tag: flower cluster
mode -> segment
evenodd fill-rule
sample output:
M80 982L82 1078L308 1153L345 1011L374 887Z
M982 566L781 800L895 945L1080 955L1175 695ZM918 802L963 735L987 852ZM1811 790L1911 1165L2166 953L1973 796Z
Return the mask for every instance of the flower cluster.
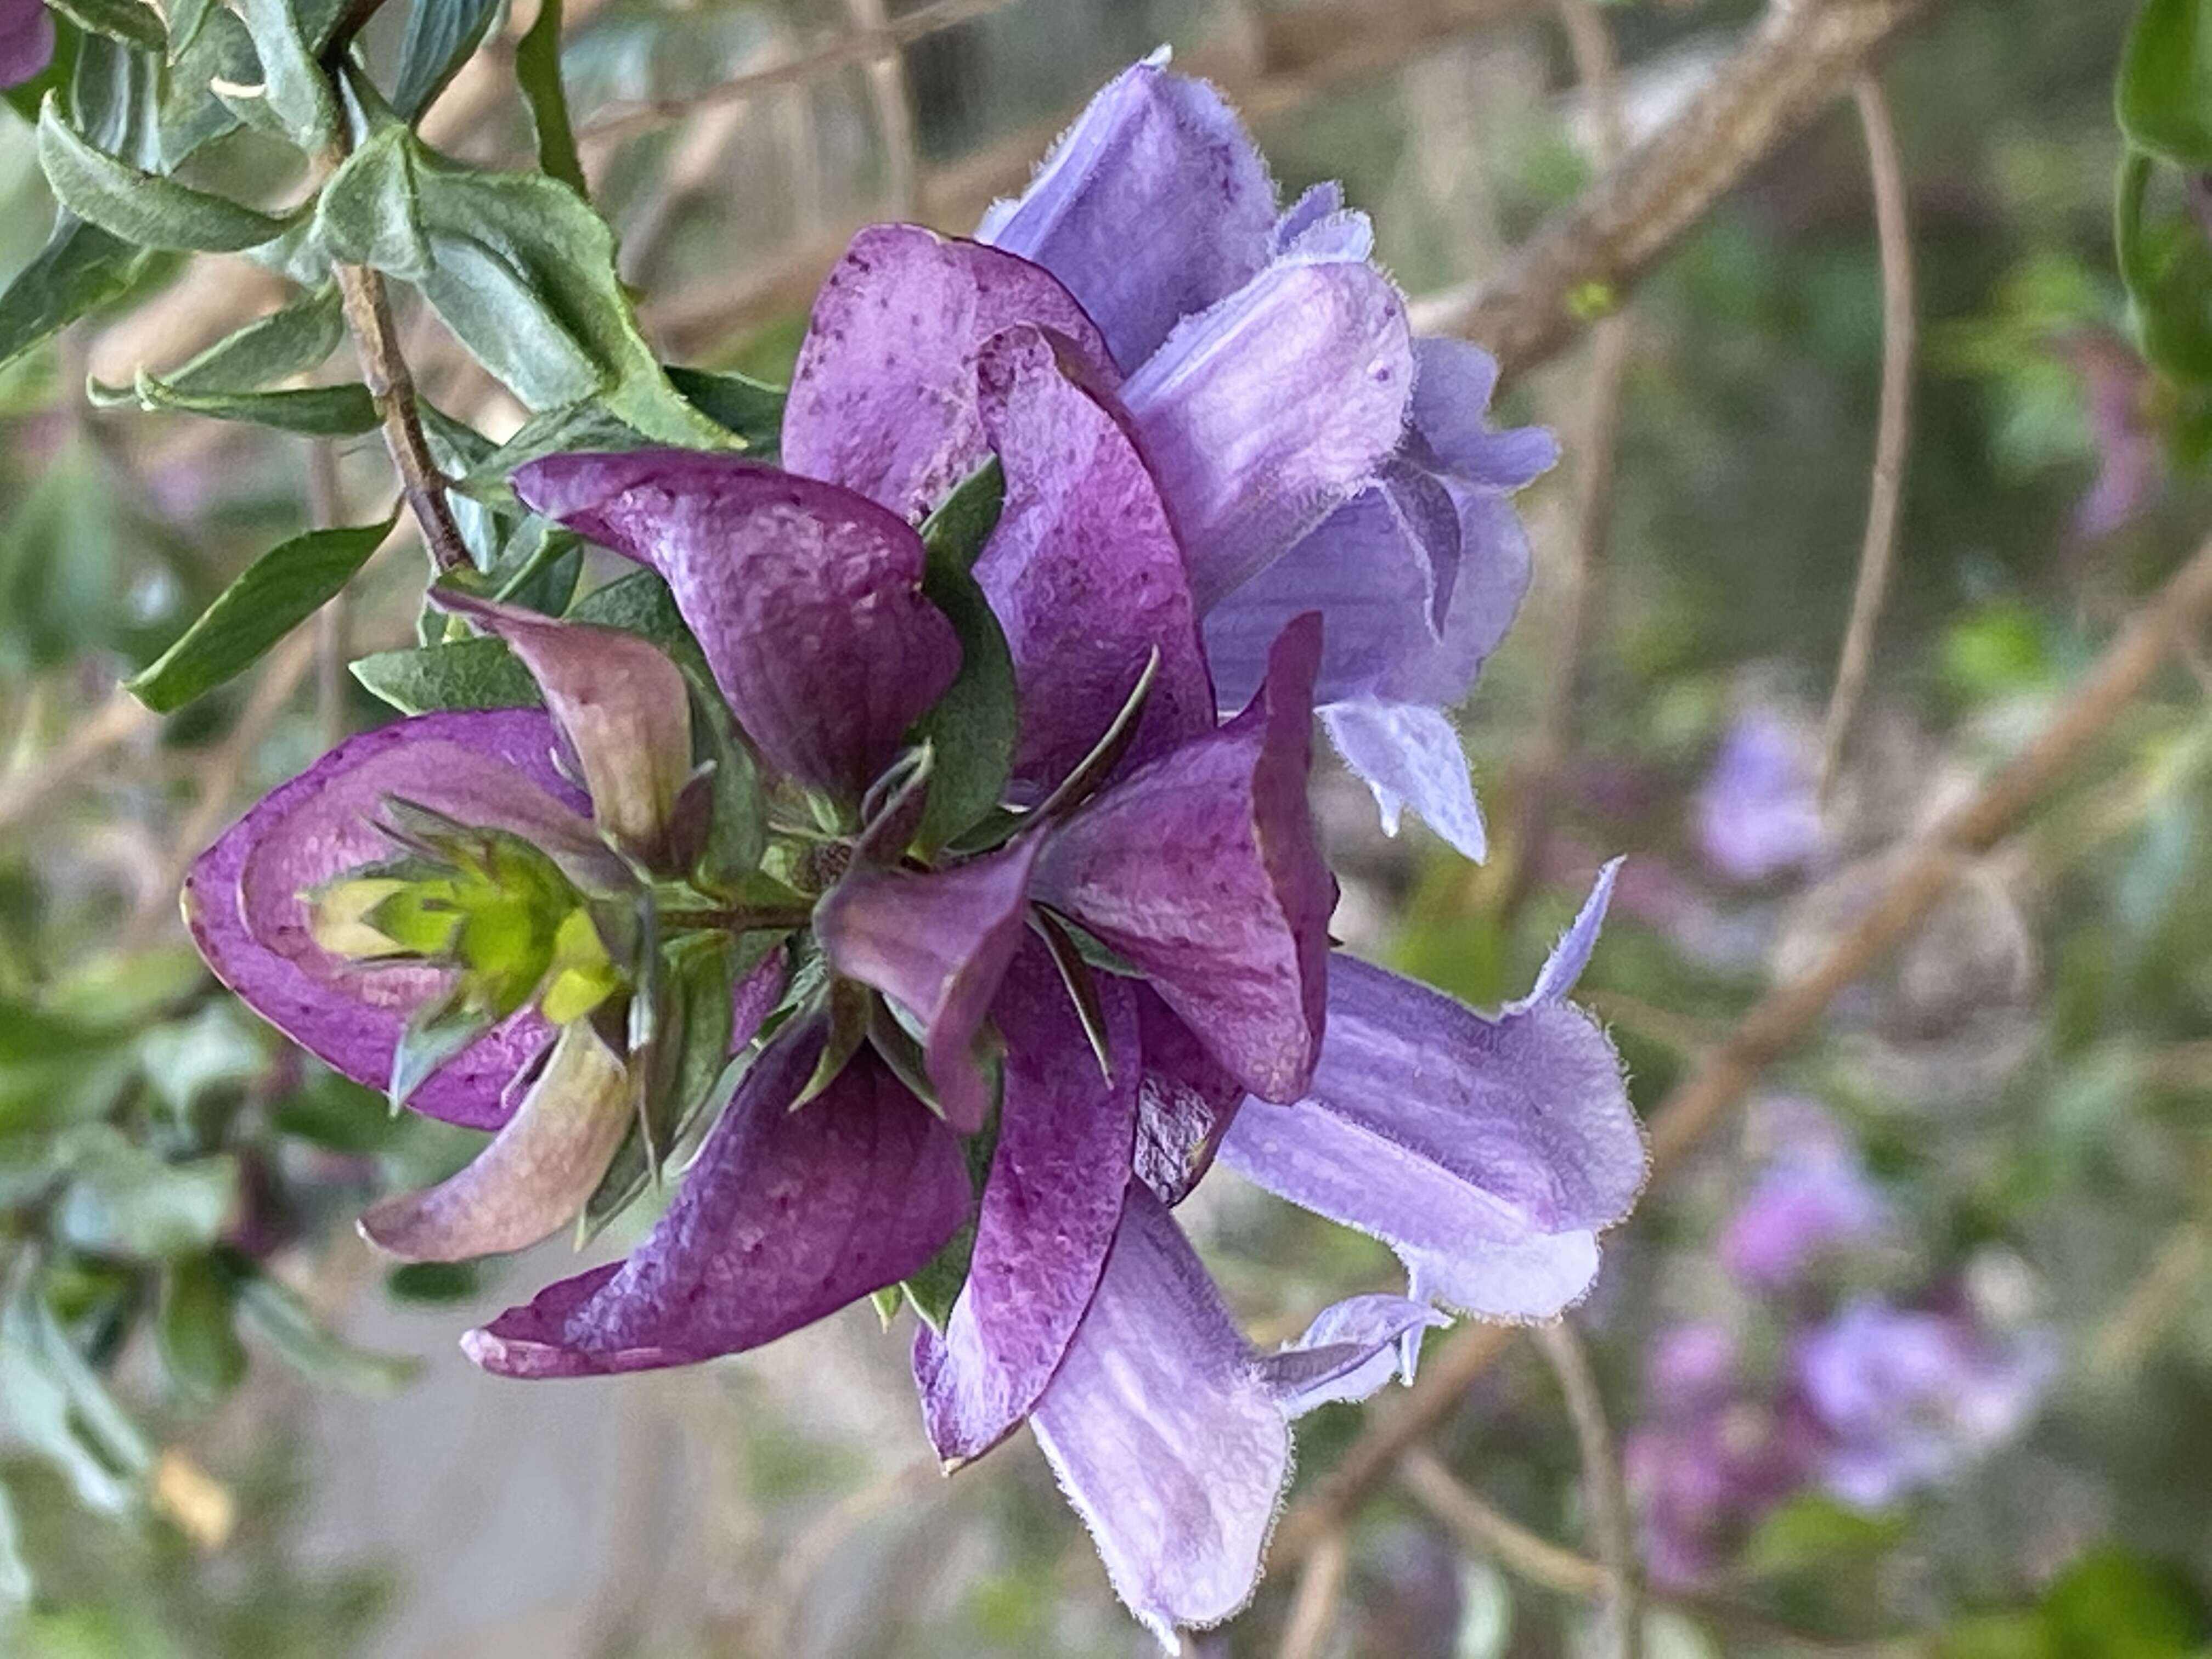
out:
M1370 226L1325 185L1283 210L1257 152L1216 93L1148 60L1107 87L1018 199L963 240L899 224L862 232L821 290L790 390L777 467L732 454L653 450L544 458L513 480L532 509L659 574L697 648L695 671L635 636L438 589L435 602L508 645L547 707L423 714L349 741L259 805L199 862L187 905L208 960L259 1012L337 1068L431 1115L498 1132L472 1164L436 1188L380 1202L362 1224L385 1249L420 1260L518 1249L641 1190L734 1054L740 1077L658 1225L628 1258L559 1282L465 1339L479 1364L510 1377L574 1376L687 1364L757 1346L864 1297L901 1294L920 1313L912 1362L929 1438L950 1467L1030 1424L1129 1607L1162 1637L1228 1617L1249 1597L1289 1468L1292 1419L1407 1371L1439 1309L1516 1320L1552 1316L1582 1295L1644 1176L1645 1154L1611 1043L1565 997L1595 941L1611 869L1526 996L1493 1018L1331 949L1334 888L1306 806L1315 718L1394 820L1409 805L1455 845L1479 853L1482 828L1448 707L1462 696L1526 586L1528 551L1507 497L1553 459L1545 434L1487 428L1492 364L1471 346L1411 337L1400 295L1369 260ZM1354 1297L1278 1353L1245 1342L1171 1212L1218 1158L1267 1189L1389 1242L1408 1267L1408 1295Z
M1808 1100L1764 1102L1761 1115L1775 1151L1722 1235L1721 1263L1741 1289L1771 1301L1770 1344L1747 1343L1727 1324L1707 1321L1673 1327L1655 1343L1646 1370L1647 1416L1626 1443L1626 1476L1640 1507L1644 1559L1656 1581L1680 1586L1711 1576L1765 1515L1795 1494L1816 1488L1855 1508L1878 1509L1947 1480L2017 1434L2031 1418L2051 1372L2052 1350L2042 1333L1998 1331L1960 1296L1942 1289L1913 1305L1863 1292L1838 1296L1854 1249L1863 1253L1894 1225L1888 1207L1843 1129ZM1757 1362L1760 1346L1774 1349L1770 1363Z

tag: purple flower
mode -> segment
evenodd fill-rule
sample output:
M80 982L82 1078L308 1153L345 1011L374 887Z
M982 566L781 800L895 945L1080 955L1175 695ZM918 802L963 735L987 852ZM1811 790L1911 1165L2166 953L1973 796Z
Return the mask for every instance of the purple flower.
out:
M1723 1265L1741 1285L1767 1290L1785 1290L1796 1284L1808 1268L1838 1247L1868 1241L1881 1233L1887 1218L1887 1206L1867 1175L1854 1144L1816 1104L1794 1098L1763 1102L1757 1116L1776 1148L1755 1185L1728 1221L1718 1246Z
M1248 1600L1290 1463L1291 1422L1315 1404L1358 1399L1409 1369L1434 1305L1511 1319L1555 1315L1589 1287L1599 1235L1626 1214L1645 1171L1618 1059L1598 1026L1565 999L1595 942L1611 866L1528 994L1492 1019L1367 964L1333 955L1327 934L1337 890L1316 844L1306 796L1317 694L1340 742L1346 730L1402 761L1409 740L1428 769L1401 791L1427 809L1446 773L1474 823L1464 762L1436 708L1448 655L1471 674L1521 579L1497 582L1507 491L1549 458L1548 440L1490 434L1480 419L1487 370L1452 350L1414 384L1395 290L1364 263L1365 225L1323 191L1281 216L1249 143L1210 89L1142 65L1115 82L1055 153L1028 197L993 213L996 247L909 228L864 232L824 288L802 351L781 452L793 473L733 456L649 451L552 457L515 478L533 509L659 573L698 643L712 692L641 644L456 597L449 607L505 638L537 678L551 712L428 716L355 740L250 813L195 872L192 904L203 945L230 984L279 1025L398 1099L499 1134L444 1187L378 1206L366 1226L398 1250L512 1249L580 1205L662 1094L656 986L701 938L777 942L733 994L745 1071L661 1220L628 1259L555 1284L464 1340L486 1370L521 1378L611 1373L692 1363L771 1340L861 1297L899 1285L923 1317L912 1353L925 1427L948 1466L980 1455L1026 1420L1091 1528L1118 1592L1164 1642ZM1278 1353L1253 1351L1238 1332L1170 1212L1218 1157L1294 1201L1389 1240L1408 1268L1409 1295L1359 1297ZM952 685L972 635L925 593L931 555L913 527L994 456L1004 507L972 577L1004 635L1018 702L1006 799L947 838L916 828L941 757L917 735ZM1240 611L1238 595L1286 556L1351 562L1338 518L1387 493L1409 527L1395 546L1420 562L1419 653L1382 624L1387 595L1350 581ZM694 863L708 799L732 811L693 768L690 699L719 696L759 765L765 853L758 871ZM1473 623L1447 623L1486 583L1513 593Z
M2081 380L2090 440L2100 465L2096 477L2075 508L2075 527L2081 535L2098 540L2115 533L2142 512L2161 482L2166 466L2164 440L2156 419L2157 379L2133 347L2111 331L2093 327L2075 331L2059 343L2059 348Z
M1808 737L1781 717L1762 708L1742 714L1730 727L1695 803L1695 828L1705 857L1715 870L1734 881L1756 882L1817 863L1827 844L1817 798L1817 756Z
M1176 705L1210 694L1228 709L1249 700L1281 628L1310 610L1327 623L1316 691L1322 724L1346 759L1373 787L1389 829L1409 804L1463 853L1480 857L1484 836L1457 736L1443 711L1463 698L1526 590L1529 553L1507 497L1553 464L1556 447L1541 431L1491 432L1484 422L1496 367L1472 345L1410 337L1398 292L1368 261L1372 232L1333 185L1316 187L1285 211L1250 137L1211 86L1166 73L1164 54L1133 67L1099 93L1018 199L997 204L970 242L948 241L911 226L864 231L825 286L796 373L783 443L787 465L854 489L911 517L994 447L1006 459L1011 500L1066 501L1087 469L1115 468L1126 482L1112 508L1089 521L1101 538L1146 533L1158 518L1174 526L1188 578L1164 661ZM1019 486L1004 429L1027 403L1073 400L1053 371L1082 388L1091 429L1024 454ZM982 573L1003 612L1029 626L1093 568L1069 558L1060 569L1031 569L1023 594ZM1041 656L1037 673L1096 672L1101 645L1086 662ZM1187 629L1202 623L1203 659Z
M1667 1587L1691 1586L1722 1568L1762 1516L1805 1484L1816 1450L1814 1433L1795 1402L1769 1400L1741 1375L1734 1338L1719 1326L1697 1323L1670 1328L1656 1337L1646 1374L1647 1416L1627 1435L1623 1449L1625 1476L1638 1514L1642 1558L1654 1582Z
M54 52L55 36L52 16L41 0L0 0L0 88L15 87L34 78L46 69Z
M1821 1480L1839 1499L1861 1507L1880 1508L1917 1489L1940 1484L2018 1433L2031 1418L2055 1369L2055 1353L2039 1333L2008 1337L1986 1330L1965 1311L1900 1309L1868 1297L1856 1301L1797 1342L1791 1363L1795 1383L1826 1441L1820 1471Z

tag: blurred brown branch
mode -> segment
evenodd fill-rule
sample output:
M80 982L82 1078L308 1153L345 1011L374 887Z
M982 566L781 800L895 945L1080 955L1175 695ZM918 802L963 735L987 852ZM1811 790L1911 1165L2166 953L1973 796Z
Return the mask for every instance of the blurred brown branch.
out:
M1664 1099L1650 1121L1654 1178L1674 1167L1735 1104L1767 1066L1802 1041L1836 996L1907 938L1932 911L1966 863L1989 852L2050 792L2141 691L2162 664L2182 651L2212 611L2212 543L2207 543L2124 625L2051 720L2024 749L1923 837L1899 850L1883 890L1811 970L1769 991ZM1455 1336L1393 1406L1376 1408L1370 1424L1342 1458L1285 1516L1273 1546L1278 1562L1296 1562L1384 1480L1406 1451L1449 1414L1469 1384L1496 1364L1517 1334L1511 1327L1474 1324Z
M1413 308L1418 328L1467 335L1494 352L1508 381L1552 356L1595 317L1613 309L1659 257L1759 163L1823 112L1872 53L1936 0L1775 0L1765 19L1694 100L1571 205L1547 220L1495 277L1428 297Z
M1910 423L1917 325L1909 207L1902 160L1888 105L1877 77L1870 74L1860 76L1854 90L1869 155L1881 252L1884 339L1878 424L1867 518L1852 604L1830 702L1824 720L1818 791L1824 801L1832 791L1842 751L1869 666L1875 632L1893 563Z
M1595 1544L1605 1578L1606 1650L1623 1659L1639 1659L1642 1653L1639 1572L1618 1451L1586 1352L1569 1319L1538 1328L1536 1338L1561 1388L1573 1425L1582 1462L1588 1533Z
M0 831L7 830L58 798L112 750L155 727L159 719L129 694L118 689L69 732L41 762L0 780Z

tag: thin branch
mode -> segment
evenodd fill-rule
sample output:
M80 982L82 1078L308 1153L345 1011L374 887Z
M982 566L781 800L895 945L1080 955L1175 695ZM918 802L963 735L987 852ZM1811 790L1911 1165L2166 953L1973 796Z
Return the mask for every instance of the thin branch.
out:
M1340 1530L1324 1538L1305 1561L1277 1659L1317 1659L1333 1629L1342 1592L1348 1549Z
M155 727L159 719L127 692L118 689L62 738L42 761L10 776L0 776L0 830L8 830L53 801L113 749Z
M353 337L365 384L380 416L387 450L437 572L441 574L469 568L472 562L444 493L447 482L432 458L422 425L414 380L398 343L396 326L380 274L367 267L337 264L335 268L348 326Z
M901 46L894 43L881 45L866 69L871 102L884 155L886 204L893 218L909 219L916 204L918 144L912 99ZM890 33L884 0L847 0L847 12L862 35L884 42Z
M1516 1575L1562 1595L1580 1599L1595 1598L1610 1593L1610 1578L1603 1565L1553 1543L1488 1505L1451 1475L1437 1456L1424 1447L1410 1450L1398 1465L1397 1476L1408 1492L1459 1540L1468 1553L1492 1557Z
M1853 92L1865 139L1873 186L1881 258L1884 335L1878 426L1865 529L1850 617L1824 726L1818 791L1824 802L1832 790L1840 757L1868 673L1875 633L1893 567L1908 442L1917 329L1912 250L1905 179L1894 127L1879 80L1869 73L1858 79Z
M1430 297L1412 308L1418 329L1466 334L1498 357L1504 380L1516 378L1557 352L1596 316L1614 307L1668 248L1758 164L1821 113L1873 52L1937 0L1796 0L1773 5L1749 38L1689 104L1572 204L1546 221L1495 278Z
M2063 708L2030 744L1924 836L1899 851L1885 890L1809 972L1770 990L1665 1098L1651 1122L1654 1176L1675 1166L1735 1105L1767 1066L1804 1038L1834 997L1910 935L1942 898L1962 866L1992 848L2057 784L2144 687L2159 667L2186 645L2212 608L2212 543L2206 544L2124 627L2083 678ZM1339 1462L1284 1518L1273 1549L1278 1563L1295 1562L1384 1480L1400 1458L1459 1404L1468 1387L1502 1357L1516 1334L1512 1327L1474 1324L1455 1335L1424 1368L1419 1382L1374 1419Z
M348 638L346 594L343 590L328 599L316 616L316 665L318 720L325 746L334 746L344 737ZM308 495L311 522L318 529L330 528L345 522L336 445L328 439L313 439L307 445Z
M1536 1328L1536 1338L1560 1385L1575 1431L1581 1457L1589 1533L1596 1546L1607 1585L1606 1631L1607 1650L1622 1659L1641 1659L1640 1580L1629 1512L1616 1448L1585 1350L1566 1320Z
M2126 1376L2141 1364L2201 1285L2208 1261L2212 1261L2212 1227L2195 1218L2177 1224L2109 1319L2097 1329L2087 1346L2091 1372L2107 1380Z
M1510 932L1540 870L1559 776L1572 747L1582 659L1613 513L1615 472L1632 339L1625 312L1603 318L1594 336L1587 398L1588 425L1574 453L1581 479L1572 539L1565 564L1551 653L1552 673L1524 764L1508 867L1497 910L1499 928ZM1613 39L1592 0L1559 0L1559 14L1592 117L1595 157L1601 170L1617 167L1626 140Z

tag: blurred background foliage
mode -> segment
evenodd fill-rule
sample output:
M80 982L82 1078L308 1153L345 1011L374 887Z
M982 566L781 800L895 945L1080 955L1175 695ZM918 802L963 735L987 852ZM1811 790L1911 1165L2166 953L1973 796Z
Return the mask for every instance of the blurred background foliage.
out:
M82 381L176 362L258 307L270 280L241 261L150 260L129 293L0 375L0 1642L12 1654L1121 1655L1144 1650L1025 1443L940 1482L903 1395L903 1342L856 1310L757 1357L685 1374L519 1391L471 1371L451 1334L507 1299L497 1272L386 1271L353 1239L350 1216L373 1194L457 1165L471 1137L408 1119L290 1051L234 1007L198 966L176 921L175 888L188 859L252 798L341 734L390 716L341 671L345 656L410 643L419 590L409 543L268 659L257 677L156 720L114 692L249 561L336 504L370 518L389 492L374 439L325 447L244 427L93 409ZM1802 854L1770 868L1729 867L1710 815L1770 808L1727 795L1721 752L1750 720L1774 734L1785 811L1804 777L1849 604L1864 512L1884 327L1867 167L1846 107L1762 165L1629 302L1621 454L1577 695L1527 903L1418 831L1387 842L1346 780L1322 780L1318 801L1347 899L1337 930L1362 950L1491 1006L1521 993L1601 855L1631 855L1613 921L1586 981L1649 1105L1691 1054L1863 903L1887 853L2047 715L2113 623L2205 533L2201 392L2146 362L2131 331L2112 246L2122 0L1949 0L1889 55L1885 79L1910 179L1921 347L1896 582L1838 784ZM1798 1468L1698 1513L1705 1557L1646 1606L1645 1652L1672 1656L1828 1648L1946 1659L2158 1659L2212 1651L2212 670L2177 671L2130 711L2054 803L1765 1082L1815 1103L1884 1220L1785 1285L1752 1283L1717 1244L1792 1152L1790 1111L1760 1106L1648 1195L1578 1316L1613 1421L1630 1444L1733 1470L1792 1408L1778 1380L1792 1342L1852 1297L1948 1310L1978 1333L2045 1346L2032 1400L1915 1485L1855 1507ZM1302 16L1334 19L1322 58L1361 46L1360 7L1263 0L571 0L564 64L596 201L619 231L649 331L690 359L780 377L814 279L852 227L965 204L1119 67L1165 39L1200 65L1266 68L1268 43ZM1346 81L1308 73L1255 123L1286 191L1329 176L1376 216L1380 255L1418 296L1492 267L1590 177L1589 108L1556 24L1540 9ZM1369 1504L1348 1538L1343 1601L1321 1651L1379 1656L1546 1655L1581 1650L1589 1607L1439 1520L1414 1493ZM1563 469L1525 495L1537 586L1464 728L1493 826L1514 823L1557 650L1589 370L1575 351L1521 384L1507 414L1558 426ZM1461 1486L1546 1537L1585 1548L1591 1519L1553 1378L1522 1346L1472 1392L1433 1443ZM1279 1339L1346 1290L1390 1281L1389 1256L1223 1174L1193 1206L1210 1260L1255 1331ZM1749 0L1626 0L1606 7L1632 135L1672 109L1757 17ZM441 142L474 159L520 163L531 152L504 46L490 51L448 92ZM36 252L49 211L27 124L0 114L0 271ZM420 319L403 319L425 390L441 406L511 430L520 412ZM852 53L807 66L856 29L949 10L897 58L912 132ZM1724 1332L1729 1405L1698 1419L1695 1389L1657 1360L1671 1332ZM1205 1653L1272 1654L1284 1638L1288 1586L1262 1595ZM211 145L198 177L281 177L269 143L251 131ZM1308 1423L1302 1462L1320 1470L1360 1431L1358 1412L1334 1407ZM736 76L799 66L740 98L676 108ZM1948 1424L1956 1376L1912 1406ZM1648 1544L1668 1523L1646 1480Z

